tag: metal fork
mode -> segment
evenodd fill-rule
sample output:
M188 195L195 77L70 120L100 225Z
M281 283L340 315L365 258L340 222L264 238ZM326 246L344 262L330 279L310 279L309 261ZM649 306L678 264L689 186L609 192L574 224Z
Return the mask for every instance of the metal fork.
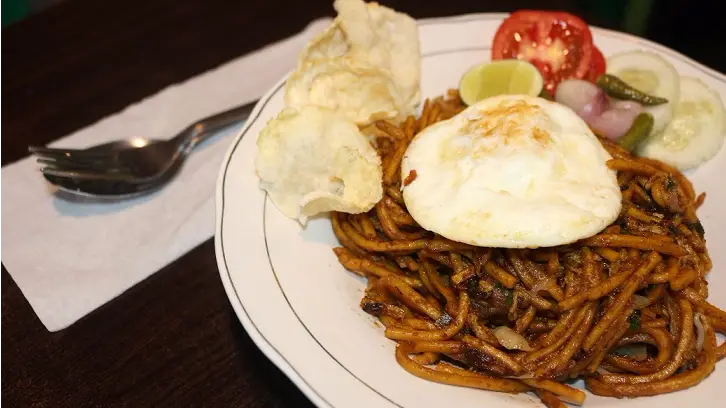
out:
M131 197L149 193L157 190L168 183L178 172L194 147L213 135L215 131L234 123L248 119L256 101L201 119L190 125L169 140L158 140L139 138L116 141L83 149L68 149L31 146L28 150L38 157L37 161L45 166L40 170L48 181L67 193L89 197L118 199Z

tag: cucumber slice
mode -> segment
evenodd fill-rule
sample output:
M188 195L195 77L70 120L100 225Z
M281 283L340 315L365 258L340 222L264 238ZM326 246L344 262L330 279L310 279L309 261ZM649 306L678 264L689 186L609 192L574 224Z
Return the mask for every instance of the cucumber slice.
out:
M653 116L654 120L653 128L650 135L662 132L665 128L671 121L673 118L675 107L678 105L673 103L669 102L661 105L653 106L645 106L643 111L649 113Z
M726 110L719 94L711 89L699 79L691 77L683 76L680 80L680 100L675 109L673 119L666 127L663 132L656 133L640 144L636 153L640 155L660 160L679 169L684 170L695 167L707 161L717 154L724 142L726 135Z
M668 104L647 107L646 111L652 114L654 118L653 134L662 131L672 118L674 107L679 103L680 85L680 76L672 64L658 54L644 51L628 51L610 56L607 61L607 73L616 76L637 90L647 94L664 98L668 100Z

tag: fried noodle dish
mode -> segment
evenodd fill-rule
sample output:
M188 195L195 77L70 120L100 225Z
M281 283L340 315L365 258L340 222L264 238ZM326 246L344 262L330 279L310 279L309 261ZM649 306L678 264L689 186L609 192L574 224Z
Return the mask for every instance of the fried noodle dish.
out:
M638 397L667 393L691 387L707 377L726 353L726 344L718 345L716 332L726 332L726 313L708 302L707 276L712 266L705 243L703 229L695 213L706 195L696 195L690 182L676 169L655 160L636 157L607 139L599 139L612 158L606 164L615 171L622 193L622 210L616 221L595 236L568 245L534 249L503 249L479 247L455 242L421 228L407 211L400 188L416 180L415 171L401 176L401 160L415 134L434 123L451 118L465 108L456 91L425 102L420 118L410 116L399 126L387 121L375 122L376 148L383 161L384 196L369 213L360 214L332 213L332 227L342 247L333 249L343 267L369 279L361 308L384 324L386 337L397 342L395 359L407 372L434 382L510 393L535 392L547 407L562 407L564 402L582 404L586 394L564 382L581 377L592 394L616 397Z

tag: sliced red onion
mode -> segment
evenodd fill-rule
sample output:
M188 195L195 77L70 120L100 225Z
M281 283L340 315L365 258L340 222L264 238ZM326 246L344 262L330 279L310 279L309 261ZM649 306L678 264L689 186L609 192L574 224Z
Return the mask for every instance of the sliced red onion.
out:
M555 101L571 108L574 111L587 122L591 119L600 115L608 106L608 101L606 93L594 84L584 80L572 79L561 82L558 86L555 95Z
M620 347L615 350L615 354L623 355L633 359L637 361L642 361L648 358L646 344L636 343L638 344L631 344L624 346Z
M599 366L596 368L596 372L602 375L604 375L613 374L613 373L604 368L603 368Z
M604 91L592 83L584 80L571 79L562 82L558 85L555 97L556 101L572 109L599 135L615 140L623 136L630 128L636 116L643 111L643 106L636 102L630 101L610 100Z
M504 378L515 379L534 379L535 377L533 373L527 373L522 375L516 376L504 376Z
M644 109L642 105L634 101L620 100L614 100L613 98L611 105L613 108L631 111L634 111L636 115L642 112Z
M528 343L526 339L520 334L510 328L506 326L499 326L493 330L494 334L499 342L502 346L509 350L513 350L532 351L533 349Z
M700 312L696 312L693 319L696 330L696 349L700 352L703 348L704 343L705 339L705 330L702 323L701 318L705 318Z
M649 305L650 302L648 298L643 296L637 295L633 295L634 304L634 308L637 309L641 309Z
M535 294L542 290L547 290L557 283L556 277L552 276L548 276L542 279L541 279L531 287L531 292Z
M642 105L639 109L628 104L626 108L614 106L593 119L588 123L593 130L598 134L613 140L616 140L623 136L630 128L636 116L642 112Z

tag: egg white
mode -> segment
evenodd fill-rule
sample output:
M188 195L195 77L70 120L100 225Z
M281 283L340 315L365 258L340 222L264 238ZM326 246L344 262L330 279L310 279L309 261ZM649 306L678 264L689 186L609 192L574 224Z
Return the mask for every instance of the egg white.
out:
M503 95L478 102L451 119L429 126L415 137L403 158L401 176L404 180L415 170L413 181L402 189L407 210L422 227L456 241L485 247L526 248L554 246L570 243L596 234L614 221L621 210L621 195L615 174L605 163L611 158L584 121L573 111L565 106L539 98L517 95Z

